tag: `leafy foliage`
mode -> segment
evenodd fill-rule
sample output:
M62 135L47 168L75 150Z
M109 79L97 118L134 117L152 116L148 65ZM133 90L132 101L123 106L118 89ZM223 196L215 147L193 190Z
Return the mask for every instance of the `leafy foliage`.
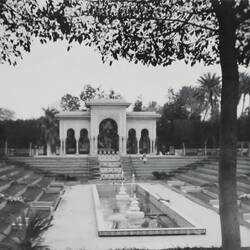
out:
M143 111L143 103L140 97L135 101L135 102L133 106L133 111L135 112L139 112Z
M64 112L65 111L72 111L79 110L80 106L80 101L78 97L72 96L71 94L67 94L65 95L61 98L61 102L60 104Z
M33 214L27 221L27 219L24 215L18 218L15 224L16 224L15 235L11 236L6 236L10 243L6 243L5 245L11 247L10 249L15 250L40 250L45 249L46 246L42 245L42 234L46 231L52 226L51 221L51 219L40 215L38 212L37 214Z
M15 115L16 114L12 111L8 109L2 108L0 108L0 121L6 120L10 120L14 119Z
M243 101L241 115L243 115L245 106L245 99L248 94L250 99L250 75L248 73L244 72L240 72L239 77L239 101L242 95L243 99ZM250 107L247 108L250 109Z
M52 153L55 152L55 148L58 141L59 135L58 126L58 122L55 115L59 112L58 111L54 109L46 108L48 109L43 109L45 113L44 117L42 117L41 123L42 133L43 137L46 142L50 144Z
M198 80L199 85L200 83L199 91L197 92L197 96L200 101L201 101L203 106L204 106L205 111L204 120L209 109L211 110L211 116L210 116L212 120L218 118L219 112L219 100L221 93L220 77L215 74L209 73L202 75Z
M83 100L85 107L87 103L88 102L93 99L96 98L100 99L104 98L115 99L119 99L123 97L118 93L116 93L112 88L111 90L107 92L100 87L102 86L95 88L91 85L90 84L86 84L86 86L85 84L82 93L81 91L80 98L82 102Z
M68 8L71 12L67 19L68 24L71 28L71 32L65 35L71 44L74 40L79 43L83 43L88 46L93 46L101 52L103 61L107 61L117 60L122 57L134 62L141 62L147 65L161 65L166 66L177 60L183 60L187 63L194 64L201 61L208 65L219 62L218 37L218 21L215 13L216 1L192 0L188 1L182 0L156 0L136 2L130 1L124 1L102 0L86 2L82 0L80 1L70 1ZM245 65L249 64L250 55L248 50L249 42L246 35L250 33L248 20L249 14L249 7L247 1L237 1L235 4L235 10L237 13L237 42L236 46L238 62Z
M8 120L0 121L0 142L3 143L7 138L8 142L8 146L13 148L17 147L18 148L28 148L31 141L33 145L37 144L35 145L41 144L41 123L40 119L25 120L21 120L19 119L14 121L12 120ZM19 132L22 131L22 133ZM1 147L3 146L2 144Z
M102 86L100 86L96 88L89 84L85 84L81 93L79 97L76 97L69 94L64 95L61 99L61 106L64 111L72 111L79 110L82 105L84 109L85 108L86 108L88 102L93 99L95 98L102 99L100 98L119 99L123 97L118 93L117 93L112 89L107 92L100 87Z

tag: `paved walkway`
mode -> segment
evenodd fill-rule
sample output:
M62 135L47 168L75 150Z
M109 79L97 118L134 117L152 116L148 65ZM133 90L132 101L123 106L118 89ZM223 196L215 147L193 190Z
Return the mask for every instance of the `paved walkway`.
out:
M67 187L61 203L54 215L53 227L48 230L45 235L45 244L49 245L54 250L63 250L69 248L73 250L78 250L82 249L89 250L104 250L129 247L156 249L175 247L194 246L219 246L221 237L219 227L220 223L218 214L193 202L181 195L159 184L148 184L142 184L148 189L164 198L169 199L171 203L171 207L175 208L178 212L182 213L194 223L198 226L204 227L208 230L206 235L178 236L123 237L117 237L99 238L97 234L96 224L94 212L94 207L91 189L91 185L79 185ZM241 226L242 246L250 246L250 230Z

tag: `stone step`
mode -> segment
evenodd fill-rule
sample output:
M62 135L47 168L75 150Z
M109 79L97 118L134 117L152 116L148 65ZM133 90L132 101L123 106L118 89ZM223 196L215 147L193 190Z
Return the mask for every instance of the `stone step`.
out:
M0 167L0 175L4 172L6 171L15 169L15 166L13 165L9 166L6 166Z
M200 186L204 185L205 184L209 183L210 182L200 179L196 179L198 178L182 174L180 175L175 176L175 178L176 178L183 181L193 185Z
M103 180L122 180L123 179L122 174L117 174L111 173L113 174L101 174L101 175L100 179Z
M189 185L183 185L182 187L181 185L181 189L184 193L195 192L199 192L203 189L199 186Z

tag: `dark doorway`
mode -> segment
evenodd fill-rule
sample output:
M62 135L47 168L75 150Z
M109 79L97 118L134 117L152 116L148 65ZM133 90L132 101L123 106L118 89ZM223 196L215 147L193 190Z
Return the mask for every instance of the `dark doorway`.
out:
M80 133L79 144L79 154L89 154L90 144L90 142L88 136L88 130L86 129L81 129Z
M140 153L143 154L145 153L148 154L150 153L150 142L149 133L147 129L142 129L141 133L141 137L139 143Z
M73 129L68 129L67 131L66 146L66 154L76 154L76 144L75 133Z
M136 133L135 128L134 130L133 128L129 130L128 133L127 148L127 154L137 154L138 150L137 143Z
M110 119L106 119L102 121L99 126L98 145L98 151L107 153L110 152L115 152L115 153L119 151L119 143L118 128L117 124L114 120Z

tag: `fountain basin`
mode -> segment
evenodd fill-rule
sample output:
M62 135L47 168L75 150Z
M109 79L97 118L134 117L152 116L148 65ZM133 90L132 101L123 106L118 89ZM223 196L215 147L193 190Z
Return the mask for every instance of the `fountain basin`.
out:
M130 203L120 211L115 197L119 192L121 185L103 184L98 185L93 185L92 187L97 225L98 237L125 236L174 235L201 235L206 233L206 229L198 226L193 223L183 215L181 215L174 211L166 202L159 199L156 194L150 192L150 190L146 190L141 184L134 184L133 190L136 191L140 208L135 210L132 209L132 213L131 214ZM127 194L132 193L131 185L126 185Z

